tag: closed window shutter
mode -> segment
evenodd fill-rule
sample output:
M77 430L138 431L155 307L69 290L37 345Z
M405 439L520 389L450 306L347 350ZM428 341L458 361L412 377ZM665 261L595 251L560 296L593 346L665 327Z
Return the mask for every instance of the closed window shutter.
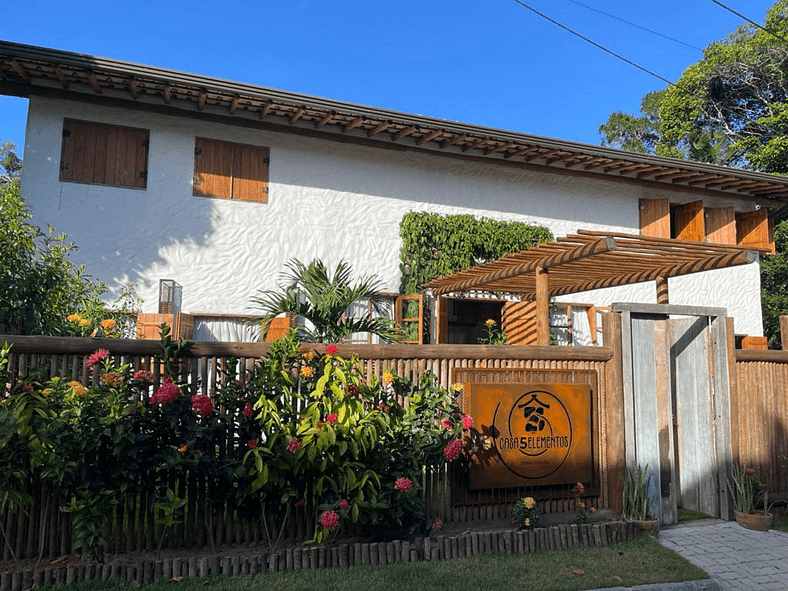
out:
M773 223L768 217L767 209L762 209L749 212L740 212L736 213L736 226L737 244L740 246L766 249L769 254L775 254Z
M704 210L702 200L689 203L675 207L675 234L677 239L699 242L703 242L705 238L704 229Z
M267 203L268 193L268 169L269 149L264 147L241 145L236 145L234 151L233 185L232 190L232 198L239 200Z
M707 241L713 243L733 245L737 244L736 233L736 225L734 209L730 207L724 208L706 208L704 213L705 219L705 230Z
M132 188L147 188L147 164L149 137L149 132L144 129L123 127L98 123L66 119L64 122L60 169L60 180Z
M522 301L520 302L507 302L503 305L502 312L502 331L507 337L507 344L516 345L537 345L536 314L536 301Z
M670 217L670 207L668 199L639 199L640 221L640 231L642 235L657 238L671 238Z
M231 143L197 137L195 141L195 169L193 195L211 197L232 198L232 180L234 151Z

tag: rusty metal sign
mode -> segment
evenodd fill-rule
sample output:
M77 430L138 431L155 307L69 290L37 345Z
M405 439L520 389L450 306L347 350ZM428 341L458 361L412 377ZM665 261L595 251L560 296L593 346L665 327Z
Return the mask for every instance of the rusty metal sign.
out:
M473 416L475 428L486 438L482 447L471 459L469 474L469 489L566 484L593 481L591 390L587 384L465 384L467 412Z

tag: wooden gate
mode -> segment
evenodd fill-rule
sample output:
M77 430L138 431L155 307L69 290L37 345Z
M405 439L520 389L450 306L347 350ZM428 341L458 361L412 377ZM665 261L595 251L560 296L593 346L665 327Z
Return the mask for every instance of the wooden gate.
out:
M628 469L647 468L651 477L652 513L659 516L663 524L677 523L677 508L690 509L725 519L731 518L732 514L725 475L731 466L730 407L726 309L683 306L636 304L614 304L613 309L622 311L622 342L624 385L625 455Z

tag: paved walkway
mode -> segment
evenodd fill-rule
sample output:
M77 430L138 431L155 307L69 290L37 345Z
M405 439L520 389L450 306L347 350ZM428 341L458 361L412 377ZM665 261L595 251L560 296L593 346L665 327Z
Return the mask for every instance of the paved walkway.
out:
M659 537L664 546L677 552L707 572L719 585L722 590L751 591L788 591L788 535L773 530L768 532L755 532L741 527L734 522L717 522L710 525L695 523L661 530Z

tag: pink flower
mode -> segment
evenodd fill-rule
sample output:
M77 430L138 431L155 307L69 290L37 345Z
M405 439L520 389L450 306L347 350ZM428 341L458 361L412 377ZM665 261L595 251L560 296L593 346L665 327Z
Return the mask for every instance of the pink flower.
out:
M251 449L253 449L257 447L258 441L257 439L252 439L248 441L247 446Z
M253 407L251 403L246 403L246 404L242 412L243 415L247 418L251 418L253 414Z
M87 367L92 367L109 356L109 351L105 349L99 349L89 356L86 362Z
M413 485L412 481L405 477L401 477L396 480L395 485L395 489L401 492L406 492L410 491Z
M326 355L331 356L332 356L338 351L338 347L335 345L330 345L326 347Z
M452 428L452 424L450 419L448 418L444 418L441 422L443 428L447 429L447 430Z
M462 417L462 424L464 429L470 429L473 425L473 419L470 415L466 414Z
M444 448L443 453L447 460L450 461L457 459L463 446L461 439L456 439L452 441Z
M585 493L585 489L584 485L580 482L578 482L576 486L577 490L577 492L581 494Z
M340 509L345 510L349 505L348 501L344 499L341 499L338 505Z
M148 371L143 370L139 370L134 373L132 379L136 381L147 383L151 383L154 381L154 377L153 373Z
M210 398L207 395L199 394L191 398L192 407L194 410L196 412L202 416L206 416L213 411L213 404Z
M170 377L165 377L163 380L163 384L156 390L150 401L151 404L157 403L166 404L170 403L175 400L180 393L178 386L173 383Z
M432 529L436 531L440 530L443 525L442 521L440 518L436 518L433 523L432 525Z
M333 413L330 413L326 418L326 423L331 424L337 423L338 419L337 414Z
M326 529L332 529L338 527L339 523L339 516L333 511L324 511L321 516L320 521L321 526Z
M302 444L299 439L295 438L290 438L287 443L287 450L291 453L295 454L302 449Z

